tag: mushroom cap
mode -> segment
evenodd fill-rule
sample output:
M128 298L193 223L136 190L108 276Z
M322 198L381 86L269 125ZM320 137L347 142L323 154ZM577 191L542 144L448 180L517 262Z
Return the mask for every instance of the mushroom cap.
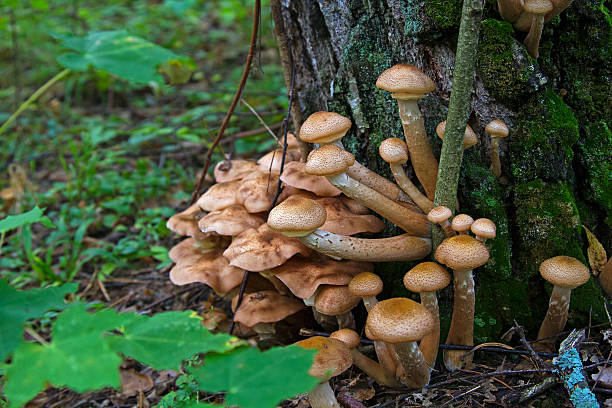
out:
M461 233L465 233L470 230L471 226L474 222L473 218L467 214L458 214L452 219L451 226L454 231Z
M420 340L434 330L434 318L427 308L416 302L406 298L393 298L385 300L379 302L370 309L366 322L367 331L372 340L378 340L390 343L402 343Z
M486 124L485 131L489 133L493 137L507 137L509 133L509 130L506 124L502 120L496 119Z
M198 226L203 233L208 233L213 232L220 235L233 236L237 236L242 232L250 228L257 228L265 222L262 216L249 213L242 205L234 205L219 211L214 211L201 218L198 222Z
M327 215L325 222L320 229L330 232L343 235L351 235L359 233L376 233L381 232L384 228L384 224L380 219L373 215L369 214L356 214L346 205L346 201L336 198L328 197L315 200L325 208Z
M466 125L462 147L464 150L478 143L478 137L471 127L468 125ZM446 124L446 120L438 124L436 128L436 133L440 139L444 139L445 130Z
M267 174L271 172L274 173L279 173L282 160L283 150L282 148L278 148L266 154L260 158L257 162L257 167L259 171ZM300 160L301 154L300 152L296 150L288 149L285 159L285 164L293 161Z
M554 285L570 288L575 288L587 282L590 278L590 272L587 267L575 258L567 256L555 256L557 257L550 258L541 263L539 270L542 277Z
M428 213L427 218L430 222L437 223L441 223L448 220L452 215L452 211L448 207L442 206L435 207Z
M217 183L219 183L241 179L253 172L257 170L258 166L255 162L243 160L230 160L231 165L229 169L225 170L226 161L220 161L215 167L214 172L214 176Z
M496 227L495 223L491 220L486 218L479 218L473 222L470 228L473 233L479 237L487 239L491 239L496 237Z
M490 256L486 246L481 242L474 238L468 235L458 235L446 239L438 246L435 252L435 258L441 263L455 270L471 270L485 264Z
M352 359L349 348L341 341L337 339L319 336L315 336L296 342L295 344L305 349L316 349L317 353L314 358L313 364L309 371L310 375L323 381L340 374L349 368L352 364Z
M236 306L238 298L238 293L232 300L232 311L235 311L234 320L248 327L252 327L259 323L272 323L277 322L306 308L303 302L292 297L283 295L273 290L266 290L245 294L238 310L236 311Z
M346 344L349 349L357 348L359 345L361 340L359 334L354 330L348 328L345 328L335 331L330 334L330 338L336 339L341 341Z
M451 276L446 269L437 263L433 262L421 262L405 274L403 279L404 285L408 290L416 293L427 292L434 292L442 289L449 285L451 280Z
M241 179L218 183L212 186L197 200L197 204L203 211L218 211L233 205L242 203L238 199L237 192L241 185L242 181Z
M536 14L545 14L549 12L553 9L553 3L549 0L525 0L523 6L523 10L529 13Z
M402 164L408 161L408 149L406 143L402 139L393 137L394 138L389 138L382 141L379 147L379 153L382 159L388 163L392 164L394 163L398 163Z
M374 273L368 272L362 272L354 277L350 282L348 287L350 292L355 296L361 297L370 296L376 296L382 292L383 288L383 283L380 277Z
M275 195L278 182L278 176L269 173L257 172L253 172L252 174L244 178L240 181L240 185L235 194L238 203L243 205L249 213L256 213L268 211L271 205Z
M327 216L325 208L316 201L298 195L290 197L272 209L269 214L267 224L273 230L288 236L298 237L307 235L319 228L324 224Z
M308 174L305 171L306 163L294 161L285 164L283 172L280 178L285 184L296 188L309 191L314 193L318 196L329 196L331 197L340 195L341 191L330 182L326 177Z
M341 139L350 128L352 124L351 120L335 112L319 111L310 115L302 125L300 129L300 138L305 142L321 144L332 143Z
M167 222L166 225L169 230L179 235L193 237L197 239L204 239L206 235L201 232L197 226L198 220L206 214L196 203L192 205L183 211L175 214L170 217Z
M397 94L404 94L415 95L419 97L426 93L433 91L435 88L435 83L422 71L414 65L406 64L397 64L383 72L378 78L376 82L376 86L381 89Z
M184 259L194 256L198 256L206 252L219 248L224 247L224 243L225 239L216 235L211 235L203 240L196 240L193 238L188 238L173 246L169 251L169 258L176 263Z
M315 298L315 309L321 313L331 316L335 316L349 311L360 303L361 299L362 298L352 295L347 286L321 285L319 290Z
M338 174L345 172L350 167L355 163L355 159L352 154L335 145L326 145L312 151L309 155L306 163L305 172L312 175L324 176Z

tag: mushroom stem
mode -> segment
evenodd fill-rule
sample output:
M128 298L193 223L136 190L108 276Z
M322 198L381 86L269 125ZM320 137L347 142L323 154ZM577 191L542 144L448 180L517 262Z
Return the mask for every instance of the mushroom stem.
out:
M533 344L533 348L539 351L552 350L555 342L555 336L562 332L567 320L571 294L571 288L554 285L549 302L549 307L539 330L538 337L538 342Z
M439 310L436 292L420 292L420 296L421 304L429 310L434 318L434 327L433 331L422 339L419 345L419 347L430 369L434 367L438 352L440 333L440 327Z
M497 0L498 8L500 14L505 21L512 23L516 21L519 17L522 11L523 7L523 0Z
M544 23L544 15L538 14L533 14L529 31L527 35L524 40L524 44L526 47L530 56L536 59L539 55L539 43L540 41Z
M394 371L390 371L384 368L382 365L371 359L356 349L351 349L351 353L353 360L353 364L361 369L365 373L379 384L384 386L397 387L401 384L395 379Z
M473 274L472 270L454 270L454 299L452 319L446 342L447 344L473 346L473 331L475 300L475 295ZM462 351L448 350L444 350L444 363L447 369L453 371L463 367L467 363L471 360L471 355L463 358L466 353Z
M418 389L422 388L428 384L430 379L430 369L425 359L416 342L411 342L392 344L397 356L403 370L400 380L405 386L411 389Z
M372 210L400 227L409 233L420 236L426 237L430 235L431 231L431 226L424 215L410 210L370 188L349 177L345 172L339 174L326 176L330 182L348 196L356 200Z
M337 401L334 393L328 381L326 381L321 383L308 393L308 397L310 404L312 408L341 408Z
M491 137L490 156L491 162L491 166L490 168L493 174L499 179L501 176L501 164L499 156L499 138Z
M354 330L356 330L356 325L354 317L351 311L349 309L349 311L339 314L335 316L338 323L338 328L341 329L348 328Z
M393 175L397 183L404 192L418 205L420 209L427 213L434 207L433 202L419 191L406 174L401 164L397 163L390 163L390 167Z
M394 374L399 363L395 354L391 349L390 345L382 341L374 340L374 348L378 359L381 365L385 371L392 373L393 378L395 378ZM369 313L370 309L378 302L375 296L363 296L362 299L367 312Z
M303 237L296 237L306 246L320 253L337 258L362 261L377 262L405 261L422 259L431 252L431 239L417 237L406 234L388 238L368 239L341 235L321 230L316 231Z
M399 187L390 181L357 162L346 170L346 174L353 179L373 189L392 200L396 201L400 201L404 203L413 205L413 198ZM416 212L416 207L414 209Z

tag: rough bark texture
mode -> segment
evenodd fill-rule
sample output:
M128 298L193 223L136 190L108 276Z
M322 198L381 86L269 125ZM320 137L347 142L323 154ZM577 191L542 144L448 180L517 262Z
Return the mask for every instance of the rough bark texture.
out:
M538 267L543 260L556 255L575 256L586 264L585 241L580 225L587 225L609 251L611 247L612 199L610 176L612 170L611 115L612 75L611 14L603 0L577 0L558 17L545 24L538 60L531 59L521 42L526 34L517 32L497 14L496 1L486 0L480 33L476 75L469 123L481 139L479 144L465 151L460 178L458 198L462 210L475 218L488 217L497 224L498 238L486 241L492 257L485 266L475 271L476 291L475 341L496 337L516 319L527 327L533 338L546 311L549 288L539 276ZM391 179L387 165L378 156L378 146L387 136L403 137L395 103L388 94L375 87L376 78L385 69L399 62L416 64L436 82L438 88L419 103L435 154L439 156L441 143L435 136L434 127L446 117L452 78L455 48L462 2L458 0L281 0L281 12L288 41L295 57L296 87L303 118L318 110L332 110L352 118L354 125L342 142L362 164ZM594 321L604 319L602 293L592 280L572 293L569 325L585 325L590 309ZM500 143L502 172L509 182L501 184L490 171L490 141L483 128L493 119L502 119L510 127L510 137ZM400 280L409 265L386 264L379 270L385 279L387 294L406 295ZM450 295L448 291L441 294L442 332L449 325ZM386 235L398 233L389 225Z

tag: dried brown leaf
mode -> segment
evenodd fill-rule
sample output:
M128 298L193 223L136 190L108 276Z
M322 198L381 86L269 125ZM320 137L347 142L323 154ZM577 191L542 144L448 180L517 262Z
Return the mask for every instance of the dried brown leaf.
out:
M149 391L154 385L153 381L150 376L142 373L137 372L132 369L127 370L120 370L121 380L121 389L122 395L127 396L133 396L143 392Z
M596 381L598 381L598 385L601 385L607 388L612 388L612 367L609 366L605 367L600 367L598 372L591 375L591 378Z
M589 245L587 251L589 262L591 269L596 277L602 272L603 268L607 261L607 256L605 250L602 245L592 233L583 225L587 238Z

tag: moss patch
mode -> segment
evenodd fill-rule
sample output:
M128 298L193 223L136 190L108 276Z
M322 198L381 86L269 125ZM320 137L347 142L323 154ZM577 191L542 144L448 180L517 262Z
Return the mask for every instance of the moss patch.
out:
M425 0L425 10L427 14L432 20L435 26L440 29L448 29L458 27L460 22L462 7L462 0Z

